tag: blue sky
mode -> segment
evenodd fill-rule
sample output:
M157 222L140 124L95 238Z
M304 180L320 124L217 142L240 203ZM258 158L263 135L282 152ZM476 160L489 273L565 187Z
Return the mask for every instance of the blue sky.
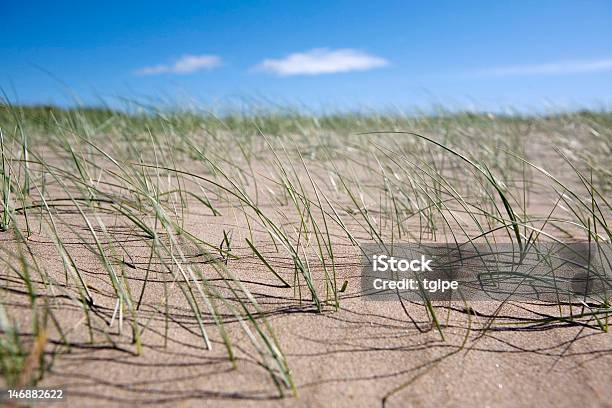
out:
M495 109L511 106L524 110L536 110L612 106L612 3L608 1L443 1L414 3L406 1L281 1L67 2L13 2L4 0L0 4L0 86L14 102L72 104L76 95L82 103L96 104L100 97L114 105L120 103L118 98L162 97L178 101L191 97L209 104L222 104L246 98L264 98L279 104L299 104L316 109L389 108L427 108L437 103L455 109Z

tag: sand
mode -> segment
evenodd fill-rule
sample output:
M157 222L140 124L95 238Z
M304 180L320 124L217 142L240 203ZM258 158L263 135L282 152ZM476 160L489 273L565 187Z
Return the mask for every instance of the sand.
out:
M47 352L56 354L55 361L39 386L65 388L68 406L310 406L364 407L380 406L388 393L400 387L386 402L386 406L556 406L608 406L611 400L612 339L609 334L578 324L560 323L525 325L515 328L506 325L523 317L535 318L556 313L556 308L530 304L507 305L499 312L492 328L482 331L497 305L486 302L476 302L472 305L477 315L469 314L459 306L438 309L443 321L445 340L432 327L422 305L406 304L406 313L398 302L377 302L364 299L359 288L359 256L350 246L345 246L338 271L340 281L347 277L349 284L337 312L330 307L323 313L317 313L307 299L300 303L294 296L293 289L279 288L278 282L246 248L236 249L245 258L228 264L246 284L265 311L286 356L297 386L297 397L280 398L267 372L257 363L252 347L235 322L227 325L237 348L237 369L231 367L213 324L207 324L214 340L212 352L205 349L194 319L180 294L173 294L167 344L164 340L165 323L158 304L163 292L160 274L153 275L147 288L141 319L154 318L145 334L143 354L136 357L128 328L119 337L117 323L109 330L116 345L103 342L94 345L88 344L81 312L67 302L56 311L66 326L76 326L71 336L72 346L69 351L56 340ZM99 290L94 296L100 304L100 311L109 322L114 306L104 272L85 266L88 255L83 253L80 262L88 278ZM230 221L221 217L204 216L199 220L210 230L218 230ZM139 288L143 270L130 270L133 289ZM39 259L44 260L45 248L50 249L42 240L33 246L41 251ZM291 279L291 268L286 268L286 278Z
M205 323L212 340L213 350L206 350L196 320L175 283L169 286L169 321L163 312L164 282L173 280L167 272L152 270L138 319L148 322L141 355L137 355L127 323L120 336L116 319L111 327L97 323L94 344L90 343L83 315L76 304L58 294L53 308L63 327L69 327L67 348L52 329L46 349L46 361L54 360L39 386L65 389L66 400L55 405L98 407L133 406L197 407L204 406L368 407L385 405L391 407L471 406L484 407L571 407L612 406L612 337L590 325L576 322L518 323L559 313L556 307L510 301L499 310L496 303L474 302L471 312L459 305L437 305L445 339L433 327L422 304L365 300L359 286L360 266L359 252L345 240L338 228L332 233L336 242L338 282L348 281L347 291L341 294L339 310L329 306L318 314L308 298L305 286L301 286L305 298L300 302L293 288L283 288L246 245L247 226L234 209L222 209L223 216L213 216L203 205L192 202L186 215L188 229L212 242L221 242L224 230L233 232L234 250L241 259L228 261L228 268L241 279L260 304L277 337L295 380L297 395L281 397L237 320L227 317L226 327L236 349L236 368L228 360L221 339L210 317ZM95 288L93 295L100 321L110 323L114 308L114 299L108 276L94 256L66 231L65 239L88 283ZM131 266L124 269L133 293L140 293L148 257L142 239L118 223L109 233L124 245ZM59 283L65 278L53 244L44 231L29 238L36 257ZM256 227L259 247L286 279L292 281L293 269L289 258L276 252L265 232ZM11 271L0 269L13 310L22 310L26 322L27 298ZM82 220L72 212L58 215L87 235ZM314 279L321 288L323 284L323 269L313 260ZM13 236L0 232L1 245L14 246ZM286 206L284 222L297 223L297 216ZM531 206L543 214L549 203L544 198ZM198 263L197 254L192 253L188 261ZM261 207L274 208L274 204L263 202ZM113 226L113 215L104 221ZM224 282L212 281L222 290Z

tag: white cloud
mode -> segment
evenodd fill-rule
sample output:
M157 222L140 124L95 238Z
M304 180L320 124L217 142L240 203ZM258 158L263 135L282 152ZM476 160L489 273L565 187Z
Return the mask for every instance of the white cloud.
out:
M170 65L162 64L153 66L145 67L134 72L138 75L154 75L167 73L174 74L188 74L205 69L211 69L221 65L221 58L214 55L183 55L183 56Z
M363 71L381 67L388 65L388 61L382 58L368 54L358 50L348 49L343 49L331 50L323 48L318 48L302 53L294 53L289 55L282 59L266 59L255 68L258 70L275 73L281 76L306 75L314 75L354 71Z
M558 75L565 74L569 74L590 73L608 71L612 70L612 59L604 59L602 60L562 61L550 63L533 65L521 65L496 68L480 71L476 75L483 76L499 77L520 76Z

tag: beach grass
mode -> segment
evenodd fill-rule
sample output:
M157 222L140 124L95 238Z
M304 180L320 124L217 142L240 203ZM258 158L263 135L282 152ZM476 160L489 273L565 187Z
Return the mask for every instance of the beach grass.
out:
M160 109L144 106L129 110L12 106L8 102L0 106L0 272L0 373L8 385L31 385L42 379L57 350L71 349L74 336L91 344L115 345L128 338L134 355L143 354L143 344L158 319L163 322L165 342L170 339L175 303L185 304L194 323L204 352L219 345L238 369L235 337L244 335L281 396L296 394L295 378L265 306L243 281L241 265L252 264L269 274L271 283L290 291L296 306L322 315L340 310L344 292L360 282L339 277L337 269L346 259L338 255L348 245L358 256L362 243L376 243L384 247L404 242L514 243L521 254L539 242L586 242L604 247L612 240L610 225L612 180L608 162L612 153L612 115L608 112L582 112L537 116L503 115L441 112L425 115L358 113L312 115L282 110L216 115L204 110ZM575 303L560 295L556 313L520 321L525 326L575 322L597 331L608 331L611 308L608 287L604 294ZM444 340L446 306L428 300L423 304L433 328ZM78 325L67 325L60 311L68 302L79 311ZM207 227L209 217L227 220L221 232ZM27 311L14 305L18 292L27 298ZM491 317L486 330L503 323ZM161 284L163 289L153 297L149 292Z

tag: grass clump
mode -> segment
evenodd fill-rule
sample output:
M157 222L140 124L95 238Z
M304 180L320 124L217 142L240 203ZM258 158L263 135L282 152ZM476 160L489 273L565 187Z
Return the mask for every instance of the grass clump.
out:
M339 272L342 263L359 256L361 243L377 243L385 247L404 242L515 243L521 255L537 242L588 242L603 246L610 244L610 174L606 165L612 144L609 113L585 112L547 117L500 117L463 113L426 116L355 114L317 116L291 112L259 112L218 116L208 112L165 110L143 105L127 113L106 109L60 109L53 107L0 106L0 237L3 241L0 269L7 278L1 289L3 305L18 303L17 287L23 289L34 322L29 330L15 326L9 305L0 309L2 374L7 383L17 383L36 357L44 372L48 337L66 353L76 341L116 346L128 344L136 356L150 351L146 343L161 338L165 348L171 342L177 314L188 315L202 351L221 346L233 367L242 359L234 338L242 336L281 395L296 393L290 366L269 319L275 304L267 297L254 293L250 274L263 276L275 299L287 297L301 309L324 314L342 309L342 297L359 285ZM575 321L594 329L608 331L610 304L606 291L602 297L585 299L577 304L560 298L557 314L523 322L529 324ZM444 339L445 323L439 312L446 306L427 301L423 306L432 325ZM79 323L59 316L58 310L71 305ZM533 141L532 134L552 134L551 138ZM582 146L575 154L574 140ZM575 140L575 128L583 129Z

